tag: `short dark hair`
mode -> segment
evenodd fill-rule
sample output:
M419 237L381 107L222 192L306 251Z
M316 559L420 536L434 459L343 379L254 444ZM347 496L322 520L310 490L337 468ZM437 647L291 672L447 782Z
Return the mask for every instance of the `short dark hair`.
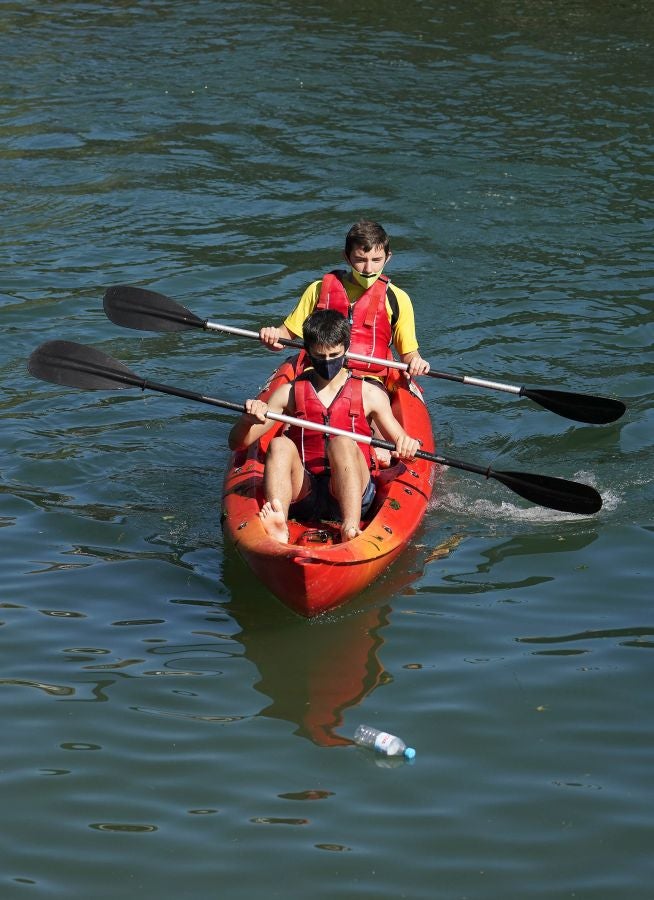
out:
M369 252L376 247L381 246L386 256L390 254L390 239L383 227L379 224L368 220L360 220L351 227L346 236L345 245L345 253L348 258L354 247L361 247L365 252Z
M320 309L312 313L305 321L303 325L303 338L306 350L316 346L331 347L343 344L347 350L349 346L351 329L347 318L337 311L332 309Z

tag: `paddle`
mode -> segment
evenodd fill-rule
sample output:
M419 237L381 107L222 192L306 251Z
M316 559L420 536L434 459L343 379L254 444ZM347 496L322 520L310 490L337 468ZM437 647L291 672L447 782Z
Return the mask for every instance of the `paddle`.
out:
M164 332L175 332L197 328L259 339L259 333L201 319L184 307L162 294L141 288L123 285L108 288L104 296L104 310L109 319L116 324L134 329ZM613 399L566 391L520 387L466 375L459 375L431 370L426 376L474 386L507 392L526 397L542 407L568 419L591 424L605 424L615 421L623 415L626 409L625 404ZM348 358L406 371L409 366L405 363L347 352ZM280 338L281 345L303 349L303 342Z
M136 375L123 364L95 348L67 341L51 341L43 344L31 354L28 365L29 372L35 377L56 384L89 390L120 389L135 387L164 393L242 413L246 411L245 405L221 400L190 391L153 382ZM441 465L480 474L498 481L522 497L534 503L557 510L581 514L595 513L602 507L602 500L598 492L588 485L547 476L509 471L496 471L489 467L481 466L418 450L417 456ZM283 414L268 412L267 419L349 438L378 447L394 451L395 445L388 441L361 435L356 436L347 431L316 423L312 423Z

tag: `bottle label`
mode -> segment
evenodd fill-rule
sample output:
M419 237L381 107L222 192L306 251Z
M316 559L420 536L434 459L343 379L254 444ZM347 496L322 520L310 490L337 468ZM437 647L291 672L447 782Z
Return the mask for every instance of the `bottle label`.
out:
M385 732L380 732L377 736L375 740L375 749L380 752L387 753L390 744L393 739L393 735Z

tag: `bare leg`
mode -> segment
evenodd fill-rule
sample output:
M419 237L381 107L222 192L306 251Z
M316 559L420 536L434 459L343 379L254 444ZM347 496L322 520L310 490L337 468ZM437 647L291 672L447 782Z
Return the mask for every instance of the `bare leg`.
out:
M331 472L330 488L340 507L342 519L341 536L343 541L351 540L360 533L361 507L362 495L368 483L370 474L363 454L355 442L346 437L335 437L329 440L328 449Z
M289 543L289 533L287 524L288 510L291 502L299 497L304 486L305 472L297 449L291 440L283 435L272 439L267 455L264 472L264 493L267 501L262 508L259 515L265 530L270 536L283 543Z

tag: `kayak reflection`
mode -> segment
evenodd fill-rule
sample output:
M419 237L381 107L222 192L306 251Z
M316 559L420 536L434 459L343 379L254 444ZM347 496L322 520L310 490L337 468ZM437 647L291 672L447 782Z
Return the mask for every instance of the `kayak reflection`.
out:
M225 608L242 630L233 637L243 645L246 658L256 666L261 678L254 687L271 701L258 714L286 721L297 726L295 733L321 746L341 746L353 744L351 740L336 733L343 726L345 711L360 704L381 685L390 681L392 676L385 672L379 656L392 608L388 600L395 595L411 590L410 584L421 574L415 570L415 551L408 550L387 575L345 607L312 620L301 618L284 607L263 587L232 548L226 548L222 577L232 599Z

